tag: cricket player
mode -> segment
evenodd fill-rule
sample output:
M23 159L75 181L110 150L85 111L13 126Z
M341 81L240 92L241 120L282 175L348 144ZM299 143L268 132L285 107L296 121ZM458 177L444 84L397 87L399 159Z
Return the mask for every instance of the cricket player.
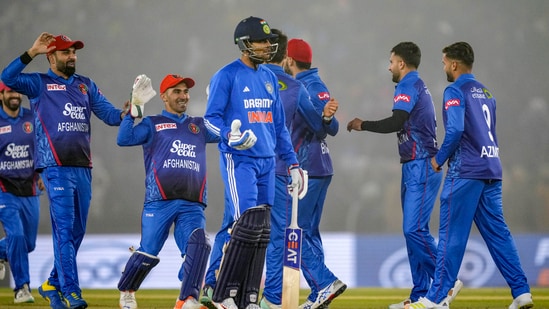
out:
M31 303L35 301L30 289L29 259L28 254L35 249L39 220L39 196L44 188L38 173L34 169L33 159L35 146L34 141L34 128L32 111L21 106L22 100L22 95L14 91L0 82L0 99L1 103L0 114L0 203L0 222L4 229L6 236L0 240L0 280L5 279L5 263L9 261L11 272L13 276L15 287L14 303Z
M40 34L31 47L20 56L13 60L2 72L2 80L10 88L28 97L34 114L34 125L36 146L33 166L41 173L48 194L50 209L54 255L54 265L49 277L39 288L39 292L50 304L53 309L62 308L83 309L89 305L82 297L78 277L76 258L80 246L84 237L92 193L91 189L92 179L91 170L92 166L90 141L91 133L91 117L92 113L108 125L118 126L124 115L124 111L113 106L101 92L95 82L88 77L76 74L77 51L85 46L82 41L74 41L64 35L56 36L46 32ZM34 57L45 53L50 66L47 73L21 73Z
M284 111L280 97L277 76L261 64L272 59L278 46L271 41L276 38L265 19L251 16L240 21L235 30L234 40L241 52L241 57L228 64L215 73L210 82L208 102L204 118L208 129L220 137L221 141L219 145L221 174L225 185L225 213L221 228L216 237L210 264L210 272L218 271L211 299L204 300L206 304L221 308L235 309L240 308L253 309L258 307L258 295L264 266L265 254L270 235L270 209L274 203L275 187L275 155L280 156L290 170L293 186L298 190L302 188L304 175L297 160L285 122ZM224 245L223 260L221 265L221 252Z
M514 299L508 309L526 309L534 306L527 279L522 269L518 253L512 236L503 216L502 193L502 172L496 128L496 100L488 88L478 81L472 73L474 54L472 47L467 42L456 42L444 48L442 58L443 68L448 80L451 84L444 90L442 112L445 131L445 137L438 153L431 160L432 168L441 172L443 163L448 162L448 168L440 198L440 219L436 266L434 279L425 297L421 297L418 301L406 306L406 309L431 308L448 308L442 301L454 284L463 259L472 224L475 223L496 265L510 287Z
M296 121L292 135L300 138L295 148L301 165L309 174L307 195L299 203L298 225L303 229L302 261L301 268L311 291L305 302L300 305L300 309L313 309L326 307L336 297L345 291L347 286L326 266L323 247L320 232L320 224L326 195L334 173L328 145L325 138L321 138L310 131L303 121ZM304 84L311 97L311 101L319 109L323 110L326 106L330 106L331 96L329 90L318 74L318 68L311 67L312 61L312 50L310 45L302 39L291 39L288 43L288 57L284 62L285 70ZM338 105L331 107L331 113L321 115L326 125L326 131L328 135L335 136L339 129L339 123L335 115Z
M280 94L284 108L287 128L290 132L294 149L305 145L314 135L321 139L325 138L334 122L326 123L322 118L322 114L332 116L339 103L333 97L322 109L312 104L308 91L303 84L284 71L283 65L287 54L288 37L278 29L271 29L277 36L278 49L275 56L265 66L275 73L278 79ZM265 284L260 304L262 308L276 309L281 307L281 303L284 244L284 230L290 224L291 204L291 197L288 192L289 177L287 167L285 162L277 158L276 165L276 187L275 200L271 213L271 236L267 251ZM302 127L305 123L310 130L293 130L294 127Z
M160 115L146 117L139 123L135 125L135 119L142 116L144 104L152 97L146 93L151 93L150 79L143 74L137 77L132 94L132 106L138 100L143 103L137 108L132 107L131 112L122 120L117 140L118 146L129 146L142 145L144 157L146 177L145 184L145 201L141 221L141 239L139 248L132 254L126 265L119 283L121 309L137 309L135 293L148 274L159 262L158 255L168 237L170 229L174 225L174 238L184 260L179 271L179 278L182 282L180 294L176 302L175 309L205 309L198 301L208 258L210 253L210 245L205 232L205 216L204 211L207 204L207 193L206 144L219 142L219 137L209 132L205 127L203 117L192 117L186 114L190 98L190 90L195 84L194 79L174 74L167 74L160 84L160 96L164 104L164 109ZM145 97L136 94L141 88Z

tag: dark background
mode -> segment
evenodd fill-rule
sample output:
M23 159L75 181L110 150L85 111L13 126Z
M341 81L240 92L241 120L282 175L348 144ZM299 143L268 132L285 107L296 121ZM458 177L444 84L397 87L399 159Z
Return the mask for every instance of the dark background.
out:
M498 102L498 135L504 170L504 206L507 219L513 232L530 233L549 233L549 117L547 70L547 52L549 48L549 1L540 0L518 1L513 0L457 1L388 0L380 1L343 0L257 1L220 0L156 1L121 0L112 1L37 0L0 1L0 64L4 66L31 46L42 31L67 35L74 40L82 40L86 46L78 54L77 72L91 77L114 105L121 106L128 99L135 76L143 73L150 76L157 91L163 75L174 73L192 77L197 83L191 91L190 115L202 116L205 108L205 90L212 73L239 56L239 50L233 43L234 28L240 20L251 15L265 18L273 28L280 28L290 37L305 38L313 47L313 63L341 106L337 115L341 132L327 140L336 171L325 203L322 231L344 231L360 233L401 233L400 170L395 133L386 135L363 132L346 132L346 123L355 117L372 120L388 117L391 113L394 85L388 68L389 50L400 41L413 41L421 47L423 56L419 71L432 93L438 115L439 143L443 140L441 115L442 93L447 84L441 61L443 47L457 41L467 41L473 46L476 56L473 73L492 91ZM141 147L122 148L116 145L117 128L107 126L94 117L92 121L93 177L93 197L88 223L88 233L139 233L144 190L144 173ZM208 231L215 232L221 221L223 205L223 185L219 175L217 147L213 145L208 149L209 183ZM50 225L47 200L42 198L40 233L50 233ZM48 65L45 56L38 56L24 72L47 71ZM164 106L157 96L146 107L146 115L157 114ZM438 223L438 213L435 209L432 222L434 232Z

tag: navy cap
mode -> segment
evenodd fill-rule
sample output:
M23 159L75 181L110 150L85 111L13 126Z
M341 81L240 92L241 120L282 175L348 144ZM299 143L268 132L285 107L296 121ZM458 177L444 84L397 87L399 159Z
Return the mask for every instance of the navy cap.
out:
M235 44L242 40L259 41L276 38L278 36L272 33L271 29L267 22L261 18L251 16L244 19L237 25L234 35Z

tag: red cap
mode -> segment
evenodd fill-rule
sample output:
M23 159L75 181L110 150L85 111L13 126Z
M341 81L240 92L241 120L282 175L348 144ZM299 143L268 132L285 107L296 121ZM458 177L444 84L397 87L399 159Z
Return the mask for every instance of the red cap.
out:
M187 88L192 88L195 84L194 80L191 78L187 77L183 77L179 75L173 74L169 74L165 76L160 85L160 92L161 94L165 92L166 90L175 86L182 82L186 84Z
M0 92L7 91L12 91L10 90L12 89L7 86L2 82L0 82Z
M292 39L288 41L287 51L288 57L290 57L297 61L305 63L312 63L312 50L310 45L305 41L301 39Z
M66 50L71 47L73 47L76 49L80 49L84 47L84 43L80 41L73 41L68 37L65 35L59 35L55 37L55 41L54 41L48 45L48 47L55 46L56 48L50 52Z

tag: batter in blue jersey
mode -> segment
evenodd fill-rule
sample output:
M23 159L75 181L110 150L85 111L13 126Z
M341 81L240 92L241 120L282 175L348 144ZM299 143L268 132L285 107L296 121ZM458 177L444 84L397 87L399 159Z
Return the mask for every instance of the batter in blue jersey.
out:
M303 185L303 175L298 163L285 122L284 111L279 93L278 80L274 73L260 64L271 59L278 46L271 41L276 37L265 20L252 16L239 22L235 30L234 39L241 52L241 57L225 66L215 73L210 82L208 103L204 117L207 129L220 137L219 149L221 174L225 185L225 211L221 228L216 237L209 268L211 272L219 268L212 297L203 301L209 305L213 302L228 308L256 308L259 301L258 296L265 259L265 254L270 235L270 209L274 202L275 189L275 156L278 155L290 169L293 185L299 190ZM221 260L219 253L226 243L226 248L223 253L223 264L219 264ZM231 228L230 235L226 232Z

